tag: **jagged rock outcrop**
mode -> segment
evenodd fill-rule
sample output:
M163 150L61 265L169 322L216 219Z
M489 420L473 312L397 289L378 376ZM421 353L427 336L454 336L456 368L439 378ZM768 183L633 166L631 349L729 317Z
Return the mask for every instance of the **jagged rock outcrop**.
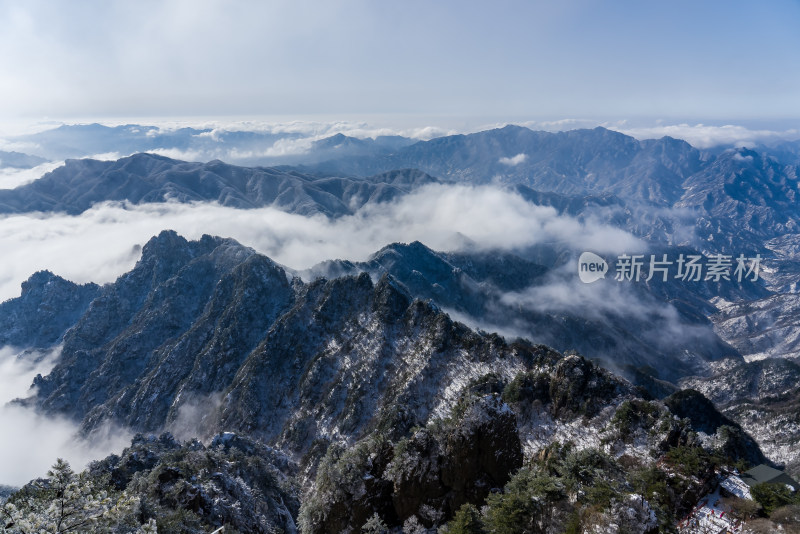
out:
M453 516L464 503L481 503L491 491L501 489L522 464L523 456L514 414L497 396L492 395L471 400L450 419L418 429L405 439L392 443L380 437L366 440L349 452L333 446L321 463L315 490L305 505L301 520L304 533L319 532L357 532L370 516L376 513L390 524L399 526L412 517L429 528Z
M266 534L278 531L297 533L295 519L299 511L299 491L292 481L297 467L282 454L248 438L232 434L219 434L206 446L197 441L181 443L168 434L157 436L136 435L130 446L117 455L112 455L91 465L88 474L115 490L140 498L141 522L154 518L163 532L204 532L224 526L228 530Z
M795 475L800 473L800 453L797 446L800 441L800 389L798 385L800 370L797 361L780 358L771 358L749 362L721 362L710 377L690 377L681 381L681 387L698 390L715 403L726 417L735 422L758 442L766 455L782 463Z
M689 389L685 389L673 394L664 401L672 413L681 418L689 419L691 426L695 431L704 433L709 435L720 434L723 442L720 446L724 453L735 459L743 459L750 465L757 465L767 461L755 440L744 432L739 424L733 421L717 410L713 403L699 392Z
M95 284L79 285L59 277L48 271L41 271L34 274L22 284L21 296L7 301L0 304L0 315L3 319L3 326L0 330L0 346L7 345L24 348L45 348L57 343L61 340L66 330L73 326L84 313L90 304L100 294L100 287Z

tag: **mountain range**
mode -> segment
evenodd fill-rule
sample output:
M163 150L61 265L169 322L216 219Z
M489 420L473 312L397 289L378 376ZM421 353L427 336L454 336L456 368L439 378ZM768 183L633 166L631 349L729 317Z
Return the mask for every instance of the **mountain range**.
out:
M643 141L603 128L554 133L538 132L514 125L498 129L415 142L405 138L381 137L363 140L339 134L312 142L298 157L295 168L253 169L217 163L191 164L152 155L138 155L115 162L71 161L44 178L14 191L4 191L0 204L5 212L38 211L79 212L98 202L124 199L136 203L143 202L211 200L242 208L274 204L285 210L308 213L314 210L334 216L348 213L370 200L379 202L396 198L397 190L382 194L380 184L395 185L393 174L399 169L416 169L442 182L474 185L499 183L513 188L527 199L626 227L638 235L674 244L688 244L719 253L736 245L743 251L768 253L765 242L797 233L798 213L793 207L798 195L798 153L793 144L775 148L699 150L685 142L668 137ZM202 150L196 143L214 142L211 130L161 132L153 127L88 125L63 127L33 135L29 140L43 146L71 141L84 148L56 156L106 152L115 147L123 153L152 150L162 145L160 135L183 140L170 144L185 150ZM231 138L250 137L262 149L278 137L241 132L228 134ZM401 192L431 182L418 176L404 179ZM147 140L120 150L128 138Z
M714 468L770 463L798 470L797 445L797 277L800 272L797 207L799 156L795 146L699 150L675 138L641 141L603 128L554 133L511 127L419 141L395 136L365 140L339 135L317 140L290 166L248 167L221 162L187 162L142 152L113 161L72 160L30 184L0 192L0 214L83 213L99 203L214 203L234 209L273 208L302 216L357 217L365 209L381 211L428 187L491 187L586 225L602 224L631 233L655 256L759 255L764 265L757 280L716 280L577 283L575 244L555 241L517 248L477 247L466 237L451 250L437 251L418 241L388 244L362 261L333 258L307 269L294 270L234 240L206 235L192 242L169 230L147 241L134 268L108 284L77 284L46 270L24 281L20 296L0 304L0 345L21 349L58 349L61 355L18 406L75 422L86 437L115 426L147 435L169 432L180 439L202 438L205 445L138 436L127 452L93 466L98 481L117 480L112 491L127 492L166 515L188 510L207 528L234 523L249 531L353 532L381 520L393 529L438 528L481 505L484 524L521 487L540 495L550 522L566 530L571 517L595 505L599 515L641 517L637 532L654 532L688 512L712 483ZM185 129L172 132L132 125L111 128L92 125L57 129L32 138L57 158L79 153L88 146L101 151L171 147L186 150L242 141L254 150L300 137ZM271 495L259 512L260 526L229 508L231 496L250 492L264 471L277 482L259 489ZM231 453L255 466L239 481L221 466ZM601 491L641 499L622 513ZM215 465L221 476L208 480L199 465ZM215 508L204 487L229 504ZM191 456L174 473L166 462Z
M0 151L0 168L30 169L49 161L44 158L14 151Z
M113 126L93 123L89 124L67 124L40 132L13 137L9 141L26 147L39 158L56 161L102 154L117 154L124 155L142 152L182 153L194 161L208 161L214 159L234 160L243 165L271 165L304 162L318 162L344 156L361 156L387 153L415 142L411 139L395 135L379 135L374 138L360 139L339 134L322 137L287 128L274 130L240 130L221 128L201 128L187 127L169 128L132 124Z
M237 167L216 161L203 164L182 162L151 154L139 154L116 161L68 160L64 165L35 181L12 190L0 190L0 213L61 212L78 214L101 202L112 201L125 201L135 204L153 202L185 202L214 201L222 205L244 209L269 206L303 215L320 213L330 216L350 214L368 202L386 202L425 184L436 183L435 179L420 172L411 170L393 171L365 179L314 176L287 170Z

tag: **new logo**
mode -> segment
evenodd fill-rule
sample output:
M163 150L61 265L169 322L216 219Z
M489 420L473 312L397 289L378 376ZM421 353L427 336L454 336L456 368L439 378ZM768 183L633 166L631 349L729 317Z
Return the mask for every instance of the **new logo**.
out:
M603 258L596 254L591 252L583 252L578 259L578 272L580 280L584 283L591 283L605 277L608 271L608 264Z

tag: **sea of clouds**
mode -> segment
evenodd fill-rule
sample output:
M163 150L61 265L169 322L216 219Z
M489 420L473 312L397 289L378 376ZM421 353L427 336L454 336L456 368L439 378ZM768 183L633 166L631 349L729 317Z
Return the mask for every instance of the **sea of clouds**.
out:
M362 261L389 243L419 241L438 251L479 250L518 250L537 245L566 244L573 250L591 250L599 253L644 252L646 245L630 233L589 218L579 219L557 213L554 209L531 204L513 192L498 186L433 185L424 187L388 203L367 205L352 215L336 218L290 214L270 207L244 211L211 203L161 203L155 204L101 203L79 215L32 213L0 216L0 249L4 258L0 272L0 301L20 295L20 284L36 271L46 269L75 282L109 283L135 265L144 243L165 229L171 229L191 240L207 234L233 238L288 267L301 271L329 258ZM90 444L76 437L76 423L58 418L46 418L9 400L28 396L34 375L48 373L59 352L35 353L7 347L0 349L0 456L0 484L22 484L34 477L43 475L57 457L65 457L78 467L125 445L130 435L116 428L94 436ZM686 333L672 306L635 303L624 289L581 285L561 272L547 284L503 296L502 303L545 312L570 313L611 314L652 314L669 327L665 335L675 338ZM413 128L402 130L372 127L361 123L335 123L209 124L208 139L242 128L294 135L276 141L260 155L302 154L316 141L339 132L360 138L397 134L425 140L454 132L443 128ZM756 131L738 127L713 127L681 125L629 129L617 124L616 129L640 138L673 135L701 147L791 137L791 132ZM34 180L60 164L57 160L29 170L0 169L0 188L12 188ZM172 157L201 160L222 157L236 163L236 146L221 152L164 149L155 151ZM583 125L570 122L539 125L544 129L563 129ZM0 149L37 148L0 141ZM114 159L128 154L115 153L91 154L101 159ZM524 160L524 153L502 162L513 166ZM186 124L161 124L163 132Z

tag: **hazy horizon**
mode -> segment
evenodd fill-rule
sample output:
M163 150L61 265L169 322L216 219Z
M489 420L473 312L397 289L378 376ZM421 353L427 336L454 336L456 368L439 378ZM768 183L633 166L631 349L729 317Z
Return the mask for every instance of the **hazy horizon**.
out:
M0 68L4 81L0 90L0 120L124 116L330 116L355 118L371 115L465 117L489 117L491 121L557 120L564 117L583 117L600 121L653 118L670 122L775 121L800 117L800 70L798 66L800 3L784 0L758 5L737 1L647 3L580 0L556 3L511 1L493 5L476 2L408 2L398 5L351 0L336 2L173 1L115 2L82 1L67 4L43 1L21 3L0 0Z

